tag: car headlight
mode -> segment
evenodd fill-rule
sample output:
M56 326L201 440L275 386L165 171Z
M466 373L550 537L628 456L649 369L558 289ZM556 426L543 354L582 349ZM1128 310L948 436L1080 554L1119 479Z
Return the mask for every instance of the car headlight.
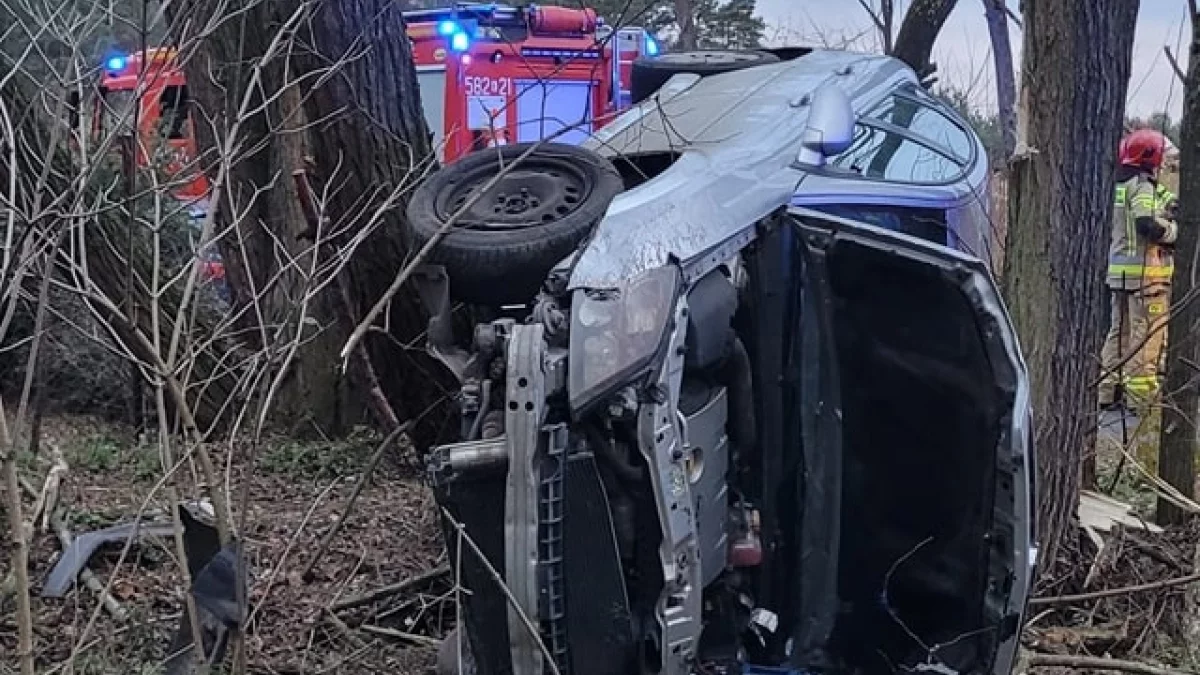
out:
M583 289L576 291L572 300L568 378L569 405L576 412L623 385L649 367L660 350L673 314L680 285L680 273L674 266L665 266L641 274L615 290L596 291Z

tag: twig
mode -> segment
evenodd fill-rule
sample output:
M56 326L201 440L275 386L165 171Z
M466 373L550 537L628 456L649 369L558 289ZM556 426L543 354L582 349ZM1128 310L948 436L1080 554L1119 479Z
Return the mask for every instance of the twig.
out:
M327 608L323 610L323 616L358 649L367 646L350 628L344 621L342 621L331 609Z
M364 594L336 602L330 606L331 611L343 611L372 603L384 598L399 594L418 586L448 575L450 571L449 565L442 565L438 567L397 583L382 587Z
M439 640L429 637L401 631L394 629L372 625L361 625L360 630L377 635L400 639L420 645L430 647L437 647L441 644Z
M1180 66L1170 47L1171 46L1164 45L1164 51L1168 60L1168 61L1181 83L1186 84L1186 74Z
M1113 659L1101 657L1039 654L1032 654L1029 659L1028 666L1033 667L1064 667L1069 668L1117 671L1142 675L1190 675L1184 671L1172 669L1134 661Z
M1143 584L1112 589L1108 589L1086 593L1040 598L1033 598L1028 602L1031 607L1068 604L1105 598L1173 587L1196 582L1200 582L1200 573L1182 577Z
M53 465L49 471L40 492L32 491L30 496L34 498L34 505L31 510L30 520L35 530L46 531L50 524L52 514L56 511L59 487L63 476L69 469L61 450L56 444L51 444L52 449ZM31 491L32 486L22 482L27 491ZM36 524L40 517L41 523L40 527Z
M28 566L29 541L25 534L16 455L16 445L9 434L3 405L0 403L0 465L2 469L7 497L8 524L11 538L10 551L10 566L15 572L13 582L17 603L16 620L18 627L18 642L15 655L20 665L21 675L34 675L33 634L33 617L29 592L30 586Z
M467 534L465 526L452 516L449 511L443 508L442 513L456 531L456 536L459 548L464 542L468 545L479 562L483 566L505 596L507 601L514 610L527 631L533 638L550 668L551 675L562 675L557 662L547 647L539 631L500 574L484 554L472 537Z
M1012 8L1008 6L1006 2L1000 2L1004 7L1004 9L1010 19L1019 29L1023 29L1023 23L1021 18Z
M312 580L312 570L324 555L332 541L349 518L358 498L375 470L384 453L400 435L406 433L410 425L406 422L389 433L379 445L372 455L356 483L350 496L338 518L322 538L317 550L307 564L302 572L301 577L306 582Z

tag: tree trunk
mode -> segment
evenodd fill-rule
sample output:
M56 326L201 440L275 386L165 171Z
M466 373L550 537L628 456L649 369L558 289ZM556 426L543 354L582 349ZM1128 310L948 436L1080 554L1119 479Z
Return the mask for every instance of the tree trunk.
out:
M698 29L696 21L696 14L693 0L673 0L676 19L680 30L678 42L679 50L695 50L698 46Z
M1012 51L1009 32L1008 17L1003 0L983 0L992 47L997 90L998 117L1001 129L1004 155L1001 159L1006 163L1012 157L1016 144L1016 91Z
M956 0L913 0L904 17L897 35L891 55L907 63L920 77L924 78L932 74L935 68L931 61L932 48L950 13L956 4Z
M361 409L349 405L338 356L346 327L339 326L332 293L325 293L308 304L304 322L297 312L309 284L300 271L312 269L314 252L311 240L303 238L307 226L291 181L292 172L301 168L309 149L300 89L286 55L262 58L295 7L289 2L264 2L245 9L240 20L227 20L205 37L197 54L184 62L192 98L197 104L195 114L198 145L204 149L210 176L215 175L215 162L232 123L239 121L238 151L217 207L218 232L229 227L237 213L236 236L223 237L219 243L235 312L257 301L258 310L245 313L239 327L244 338L261 347L262 343L282 345L296 338L306 341L291 363L273 407L272 421L291 430L334 436L349 427ZM261 64L266 94L279 96L266 104L259 89L252 93L255 112L238 121L238 112L250 81L253 65ZM209 16L221 3L197 0L181 10L196 16ZM184 44L192 36L182 35L178 39Z
M1197 257L1200 252L1200 17L1192 17L1193 32L1187 76L1180 147L1181 157L1179 185L1180 215L1171 295L1178 308L1171 315L1168 326L1169 339L1166 362L1165 403L1163 407L1158 459L1159 475L1186 496L1193 499L1196 475L1197 431L1196 416L1200 409L1200 393L1194 364L1200 363L1200 305L1191 295L1196 292L1195 275L1200 272ZM1159 497L1156 517L1160 524L1179 523L1186 518L1186 512Z
M307 25L314 51L301 57L302 68L344 61L337 75L306 91L307 118L326 120L311 139L318 183L338 188L330 191L329 215L355 234L379 211L380 221L356 252L345 272L351 292L349 314L356 320L381 297L410 253L400 237L406 202L422 173L432 169L432 149L422 109L415 67L400 8L388 0L325 0L318 5ZM453 389L446 372L420 349L426 316L411 288L392 299L386 331L374 331L364 340L375 375L400 419L413 419ZM418 349L403 348L413 343Z
M1094 441L1100 342L1100 302L1115 190L1113 169L1131 66L1132 43L1139 2L1127 0L1026 0L1023 4L1024 23L1023 78L1028 113L1023 123L1030 152L1014 159L1010 187L1010 216L1003 286L1032 379L1042 559L1053 566L1064 529L1077 506L1082 450Z

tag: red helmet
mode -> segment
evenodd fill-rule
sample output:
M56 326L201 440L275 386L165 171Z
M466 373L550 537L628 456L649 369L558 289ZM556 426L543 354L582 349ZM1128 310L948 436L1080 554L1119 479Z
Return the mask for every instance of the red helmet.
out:
M1122 139L1119 148L1119 165L1147 169L1157 169L1162 165L1167 145L1167 139L1163 134L1152 129L1145 128L1135 130Z

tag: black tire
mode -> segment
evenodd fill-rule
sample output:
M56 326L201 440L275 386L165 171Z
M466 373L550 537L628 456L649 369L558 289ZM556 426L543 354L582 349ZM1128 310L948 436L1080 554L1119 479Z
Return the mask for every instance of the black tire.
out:
M430 261L446 266L454 299L484 305L517 304L533 299L551 268L572 252L603 216L610 202L624 187L617 169L606 159L590 151L566 144L543 143L525 158L521 158L535 143L523 143L477 151L430 175L415 191L407 208L407 237L409 245L417 250L437 234L457 211L465 209L459 220L432 250ZM497 183L472 202L475 194L495 178ZM502 167L513 167L500 178Z
M632 64L630 88L633 102L637 103L650 97L675 74L692 73L703 77L778 62L780 58L764 51L746 50L697 50L681 52L668 52L656 57L641 57Z

